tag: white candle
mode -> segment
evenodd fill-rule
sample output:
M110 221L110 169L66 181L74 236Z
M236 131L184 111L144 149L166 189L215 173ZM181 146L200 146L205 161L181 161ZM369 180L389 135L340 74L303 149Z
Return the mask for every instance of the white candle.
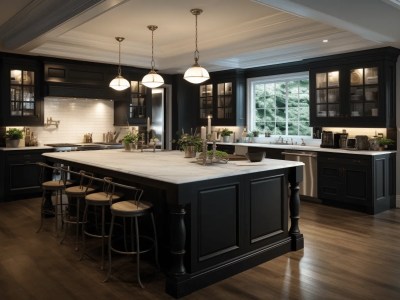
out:
M150 131L150 119L148 116L147 121L147 131Z
M217 140L217 132L214 131L212 135L212 140Z
M201 128L201 139L204 140L206 139L206 128L207 127L203 126Z
M207 134L211 134L211 116L208 116L208 121Z

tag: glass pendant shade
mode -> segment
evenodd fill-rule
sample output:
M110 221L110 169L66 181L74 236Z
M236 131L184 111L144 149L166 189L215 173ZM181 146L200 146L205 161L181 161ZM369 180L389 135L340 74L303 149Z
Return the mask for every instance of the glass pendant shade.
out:
M126 89L130 87L129 81L125 79L125 78L120 75L118 75L110 82L109 86L114 89L118 91L121 91Z
M154 68L155 68L154 55L154 31L159 27L155 25L147 25L148 29L152 31L152 50L151 65L151 69L149 73L143 77L142 81L141 81L143 85L149 88L156 88L164 84L164 81L161 75L157 74Z
M210 77L208 71L204 68L200 66L198 62L199 58L199 54L197 42L198 38L197 29L197 16L204 12L200 9L191 9L191 13L195 16L195 48L194 57L195 63L189 68L186 71L183 78L189 82L191 83L198 84L203 82L209 79Z
M198 84L203 82L209 79L210 77L208 72L205 68L201 67L198 63L195 63L193 66L186 70L185 74L184 75L184 79L191 83Z
M142 80L142 84L150 88L156 88L164 84L164 81L162 77L153 70L151 70L148 74L144 76Z
M129 81L124 78L121 74L121 42L125 39L122 37L115 37L119 44L119 54L118 71L118 75L110 82L109 87L113 88L114 90L121 91L126 89L130 87L130 85Z

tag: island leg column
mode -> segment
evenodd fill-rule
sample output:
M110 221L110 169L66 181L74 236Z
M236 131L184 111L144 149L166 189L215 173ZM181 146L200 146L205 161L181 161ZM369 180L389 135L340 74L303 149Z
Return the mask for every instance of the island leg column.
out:
M303 166L299 166L291 169L289 174L290 192L290 198L289 203L291 224L290 228L289 233L292 239L292 243L291 245L292 251L295 251L304 248L304 241L303 234L301 234L299 227L300 212L300 207L299 184L303 179Z
M180 289L180 281L185 278L186 273L186 269L184 263L185 250L186 238L186 229L184 220L186 213L184 206L179 206L175 207L170 207L170 241L171 265L166 281L166 292L173 296L177 298L180 297L181 292Z

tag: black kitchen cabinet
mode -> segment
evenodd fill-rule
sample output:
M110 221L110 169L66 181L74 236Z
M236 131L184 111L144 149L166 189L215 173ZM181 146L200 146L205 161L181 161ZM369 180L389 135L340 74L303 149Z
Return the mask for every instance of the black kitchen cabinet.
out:
M226 152L226 153L230 154L234 154L235 150L235 146L233 145L228 145L219 143L218 145L217 143L217 150ZM212 145L209 145L209 150L212 150Z
M395 127L395 85L396 63L400 50L388 47L384 48L369 50L340 55L310 63L310 126L317 126L378 127L389 128Z
M86 62L69 60L53 59L55 60L45 60L44 65L45 96L66 97L83 98L96 99L111 99L116 100L127 96L127 91L116 91L109 87L109 83L117 75L117 67L110 65Z
M228 71L214 72L210 74L211 79L198 87L198 116L201 124L207 124L207 120L208 116L212 116L212 126L240 126L244 125L246 120L245 116L246 112L245 93L245 83L244 72L241 70L232 70Z
M48 152L52 152L54 149L31 149L27 150L6 150L0 152L0 180L1 184L0 189L0 202L8 201L34 195L40 195L41 189L39 178L40 170L36 163L45 161L41 153Z
M279 159L284 160L284 155L281 153L285 151L286 150L280 149L267 148L255 147L251 146L251 144L249 144L248 148L248 152L254 153L257 152L265 152L265 156L266 158L275 159Z
M394 207L391 202L393 181L391 178L390 163L393 162L394 156L390 154L384 154L371 156L363 155L340 154L328 153L318 153L318 197L324 203L369 212L367 213L374 214Z
M130 86L128 100L115 101L114 106L114 125L119 126L133 125L137 126L142 125L142 126L147 124L147 117L151 118L152 106L151 107L152 97L152 90L145 87L140 81L130 80Z
M7 56L3 56L2 60L1 75L1 125L10 126L28 126L43 125L44 121L44 114L43 95L41 87L42 77L41 64L37 59L33 58Z

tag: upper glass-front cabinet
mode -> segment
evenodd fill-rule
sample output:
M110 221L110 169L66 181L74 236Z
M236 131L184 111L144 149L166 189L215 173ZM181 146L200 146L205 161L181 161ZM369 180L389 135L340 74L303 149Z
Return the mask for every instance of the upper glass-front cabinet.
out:
M214 72L210 74L211 78L206 84L203 84L198 87L198 105L198 110L199 124L202 125L206 124L208 116L211 116L213 126L243 126L245 122L246 103L245 98L245 79L243 70L237 69L238 70L233 70Z
M131 100L129 104L129 118L132 119L145 119L147 115L146 91L146 87L139 81L131 81L130 94Z
M36 105L35 98L35 72L18 69L10 69L10 116L35 116L35 106Z
M379 85L378 87L379 80L378 67L372 67L370 68L359 68L350 70L350 109L351 117L362 117L366 116L377 117L379 113Z
M326 127L361 127L378 128L382 127L391 128L396 127L395 91L396 67L397 59L400 53L400 49L386 47L384 48L367 50L343 54L321 59L310 63L310 125Z
M200 113L199 118L203 119L207 118L209 115L213 116L213 84L207 84L203 85L200 85L200 90L199 101L200 101L199 105L200 109Z
M3 86L1 90L1 116L0 121L1 125L10 126L39 126L44 124L43 115L44 111L41 83L42 68L40 63L34 59L16 58L3 57L2 61L1 78Z
M220 119L228 119L232 118L233 114L232 88L232 82L227 82L223 83L218 83L217 88L217 118Z
M339 116L341 112L340 93L340 74L338 70L333 71L316 73L315 77L316 83L316 117L335 117Z

